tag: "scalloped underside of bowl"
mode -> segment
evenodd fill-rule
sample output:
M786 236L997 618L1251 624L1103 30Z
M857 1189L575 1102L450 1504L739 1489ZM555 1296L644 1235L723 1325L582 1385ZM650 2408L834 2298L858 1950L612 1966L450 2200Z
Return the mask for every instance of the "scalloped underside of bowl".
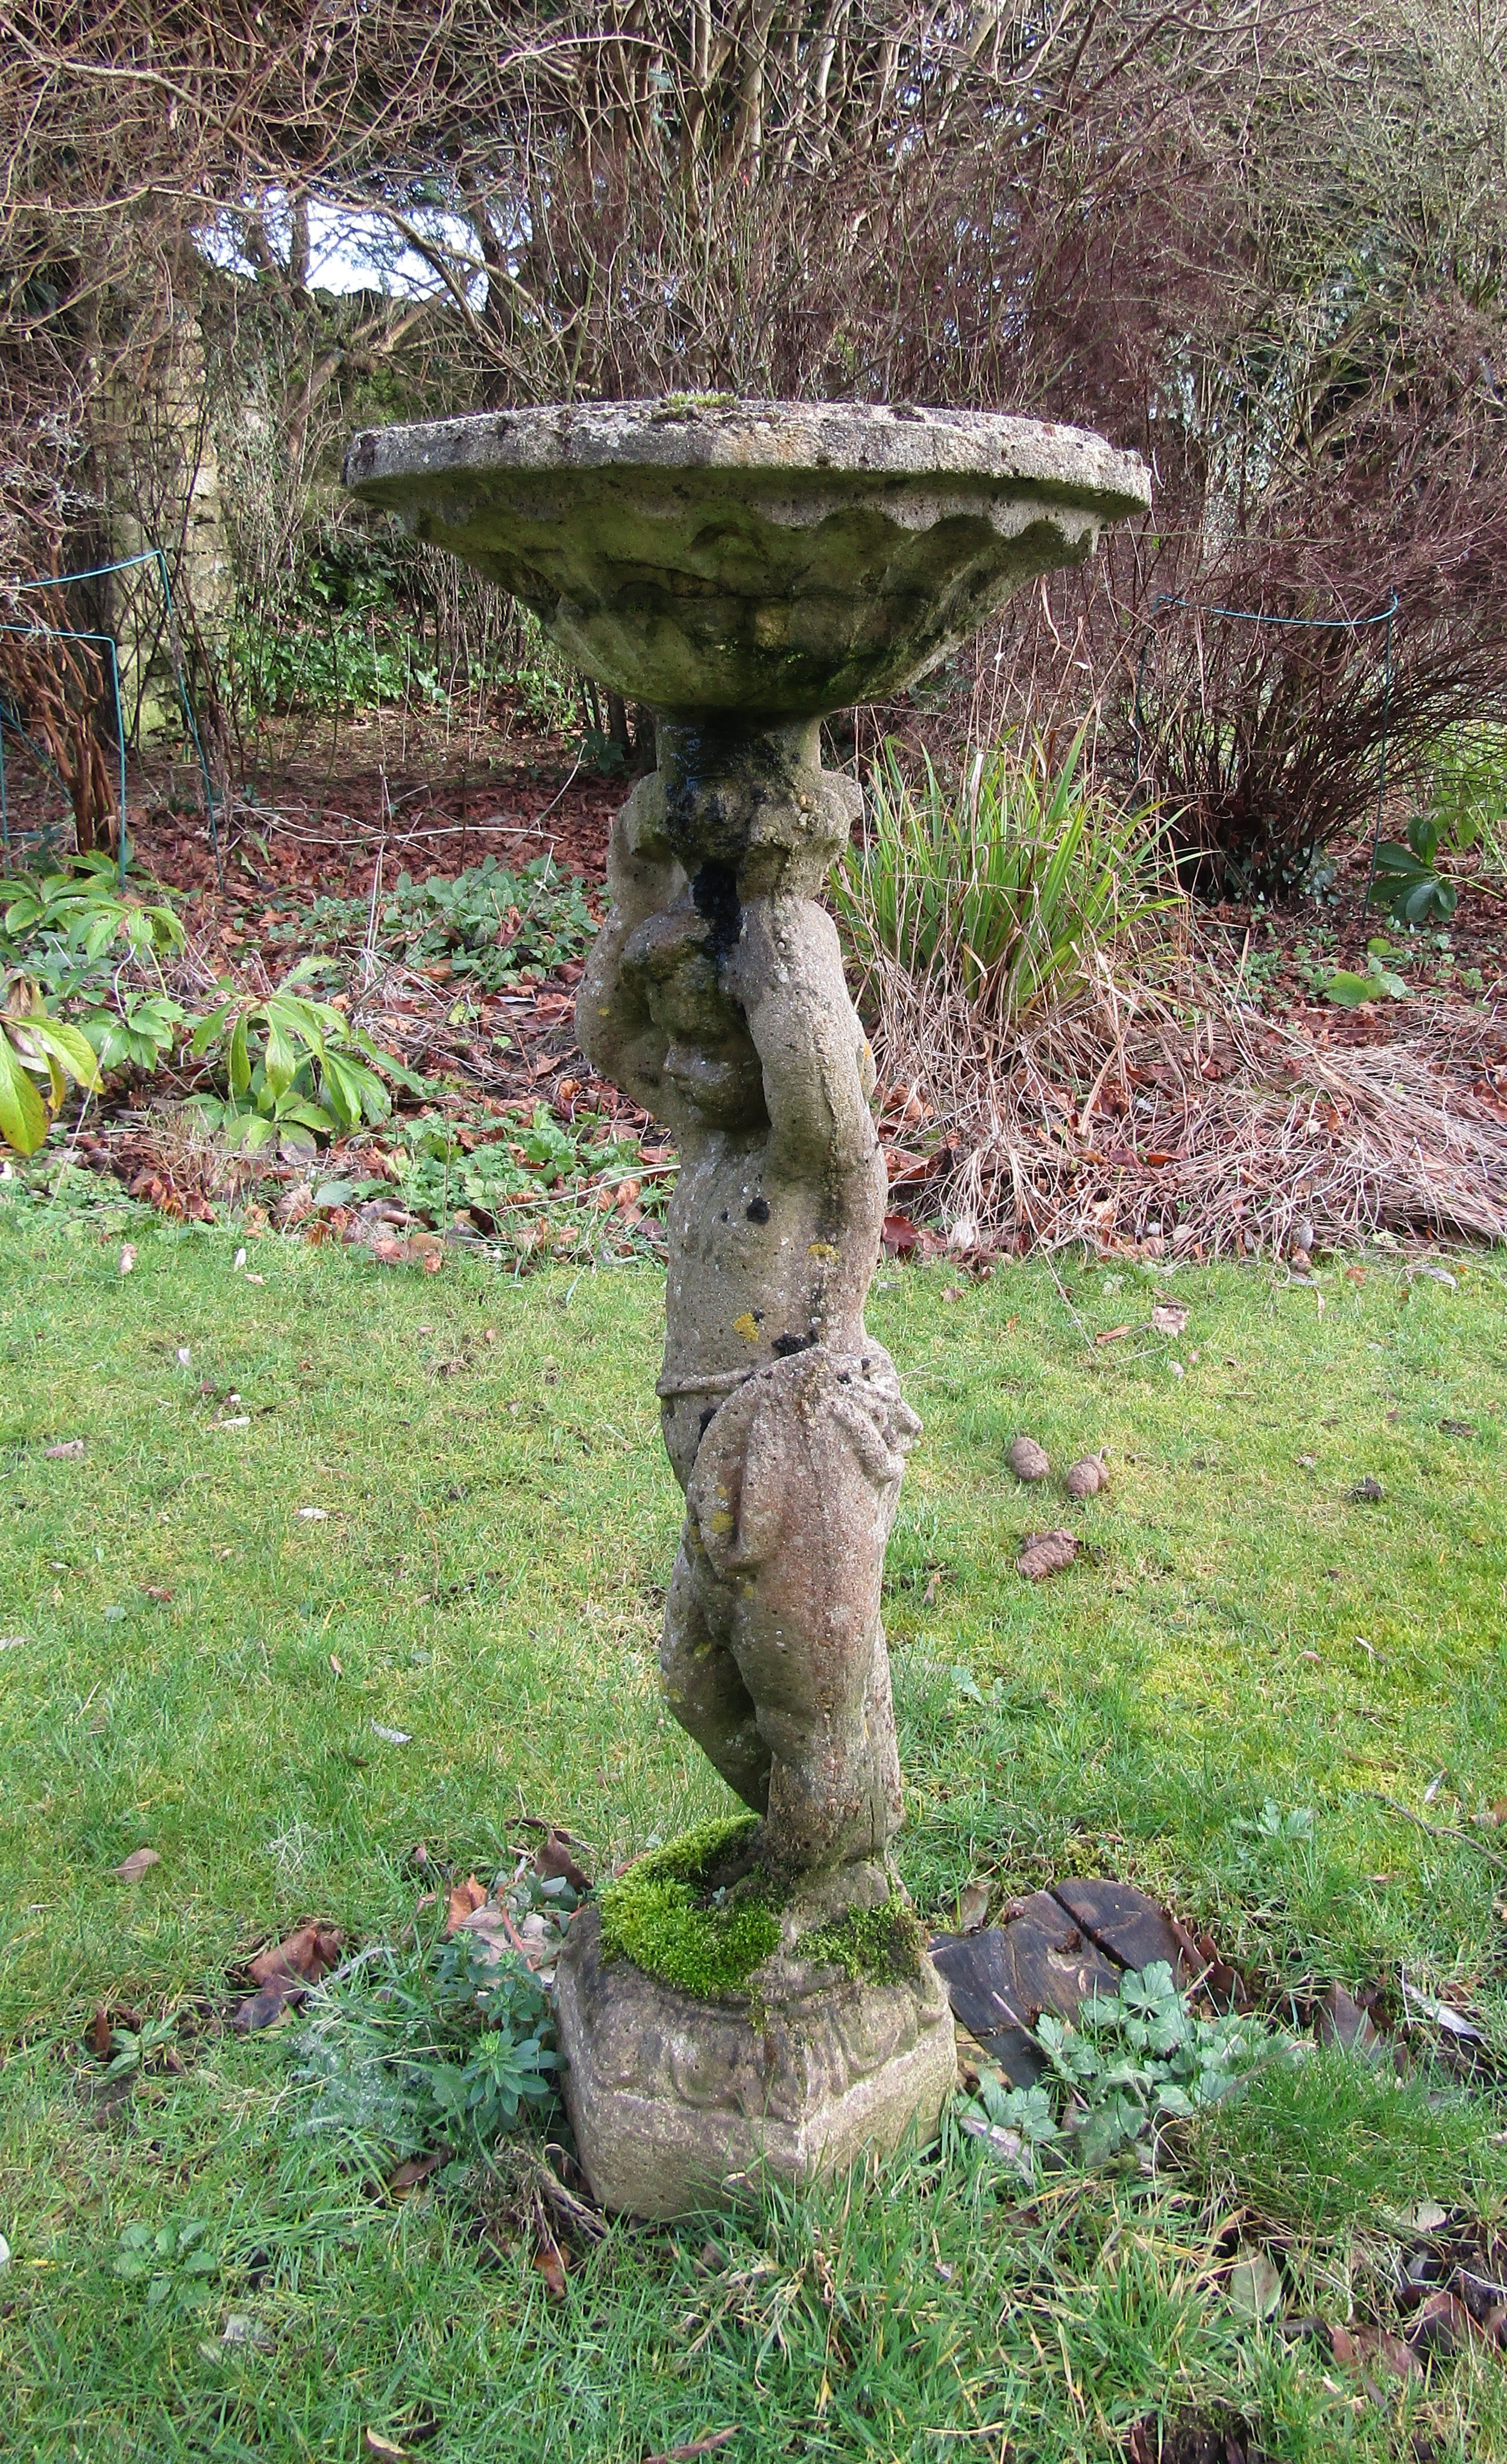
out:
M609 688L678 716L720 711L765 720L814 716L901 690L966 638L1025 582L1091 555L1101 525L1149 505L1145 465L1084 430L998 414L841 405L748 404L672 398L664 403L602 404L507 412L359 433L346 454L345 484L364 499L395 513L411 532L482 570L532 608L573 662Z

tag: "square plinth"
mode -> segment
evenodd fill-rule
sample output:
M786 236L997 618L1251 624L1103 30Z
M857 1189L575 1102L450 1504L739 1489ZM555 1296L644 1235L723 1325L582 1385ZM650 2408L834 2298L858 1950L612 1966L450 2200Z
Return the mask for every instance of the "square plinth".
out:
M599 1913L587 1906L574 1920L557 1969L559 2032L565 2061L564 2090L581 2163L603 2208L660 2221L731 2204L767 2173L793 2187L843 2168L867 2150L888 2154L912 2126L930 2132L957 2078L952 2013L936 1972L924 1956L916 1976L882 1982L848 1978L829 1969L772 1995L701 2000L601 1951Z

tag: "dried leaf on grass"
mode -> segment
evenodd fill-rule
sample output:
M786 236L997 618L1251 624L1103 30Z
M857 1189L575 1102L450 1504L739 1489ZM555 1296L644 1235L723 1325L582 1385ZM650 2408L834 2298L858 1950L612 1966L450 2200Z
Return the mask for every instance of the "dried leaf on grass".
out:
M401 2196L423 2184L443 2161L441 2154L433 2152L426 2155L411 2157L399 2164L388 2180L388 2189Z
M1407 2340L1413 2352L1431 2358L1448 2358L1462 2350L1471 2340L1472 2322L1469 2310L1455 2294L1442 2289L1429 2294L1410 2319Z
M567 2271L562 2252L553 2239L542 2237L534 2254L534 2265L543 2277L548 2294L555 2301L565 2301L567 2294Z
M551 1828L537 1851L533 1861L536 1874L543 1880L563 1879L573 1892L584 1893L590 1888L589 1879L570 1855L571 1840L568 1833Z
M1032 1581L1040 1580L1063 1571L1073 1563L1077 1553L1078 1544L1074 1534L1062 1529L1029 1536L1024 1543L1017 1562L1017 1572Z
M1363 2056L1372 2052L1382 2041L1368 2013L1338 1981L1329 1987L1322 1999L1316 2019L1315 2033L1319 2040Z
M141 1879L152 1866L161 1861L160 1853L148 1847L142 1847L130 1853L113 1871L119 1879L133 1883Z
M1237 2313L1254 2321L1271 2317L1282 2308L1283 2287L1281 2276L1272 2259L1262 2251L1242 2247L1230 2272L1228 2282L1228 2297L1231 2306Z
M366 2447L368 2453L382 2459L387 2459L387 2464L403 2464L411 2452L397 2442L367 2427L364 2434Z
M453 1935L470 1915L483 1907L487 1901L487 1890L474 1874L452 1886L447 1897L446 1936Z
M1362 2370L1380 2369L1402 2379L1418 2372L1417 2357L1405 2340L1384 2329L1360 2326L1351 2328L1332 2323L1328 2331L1334 2359L1342 2366Z
M112 2028L105 2006L99 2006L93 2015L85 2036L90 2050L100 2059L108 2058L112 2046Z
M258 1991L238 2005L232 2016L232 2028L238 2034L256 2033L274 2023L287 2006L298 2001L338 1963L343 1939L338 1931L311 1921L282 1943L255 1956L248 1964L248 1972Z
M958 1895L956 1910L959 1930L965 1934L976 1931L985 1924L988 1910L990 1889L987 1881L977 1881L969 1883Z
M85 1452L85 1441L80 1438L45 1448L44 1455L47 1460L68 1460L81 1458Z

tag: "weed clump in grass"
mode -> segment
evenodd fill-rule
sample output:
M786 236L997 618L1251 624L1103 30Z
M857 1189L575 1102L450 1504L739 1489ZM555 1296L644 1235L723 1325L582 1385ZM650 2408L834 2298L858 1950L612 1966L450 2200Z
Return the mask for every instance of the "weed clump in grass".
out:
M1281 2227L1315 2233L1337 2233L1357 2225L1374 2225L1422 2198L1477 2212L1507 2191L1507 2157L1491 2137L1493 2107L1423 2070L1402 2077L1388 2064L1372 2065L1336 2049L1317 2048L1300 2063L1265 2067L1251 2079L1244 2098L1221 2101L1198 2119L1192 2161L1217 2182L1238 2184L1240 2197Z
M742 1991L756 1969L779 1947L780 1928L765 1879L755 1868L719 1887L714 1879L720 1868L732 1869L759 1828L758 1815L710 1820L643 1858L601 1893L601 1938L604 1955L625 1957L647 1972L704 1999Z

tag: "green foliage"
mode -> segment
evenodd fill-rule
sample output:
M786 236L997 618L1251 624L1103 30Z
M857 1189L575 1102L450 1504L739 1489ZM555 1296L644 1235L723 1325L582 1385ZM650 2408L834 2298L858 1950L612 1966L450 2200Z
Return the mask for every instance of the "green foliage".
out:
M1439 842L1451 854L1465 854L1481 843L1499 864L1507 823L1507 729L1489 720L1465 721L1449 731L1435 747L1429 764L1429 793L1426 810L1438 826Z
M513 612L516 641L502 670L519 705L533 725L545 734L566 734L578 718L580 694L577 676L533 612L516 602Z
M1265 2064L1295 2059L1298 2050L1292 2039L1269 2031L1257 2020L1231 2014L1207 2019L1194 2015L1166 1961L1125 1974L1115 1996L1097 1996L1081 2007L1075 2023L1043 2013L1033 2034L1050 2065L1049 2079L1028 2090L1006 2091L998 2081L964 2116L984 2132L1015 2132L1026 2148L1057 2140L1086 2167L1097 2167L1164 2122L1185 2121L1236 2092Z
M1397 955L1385 938L1372 938L1368 943L1367 968L1363 974L1349 970L1336 970L1322 978L1323 998L1347 1010L1378 999L1407 999L1408 988L1405 979L1386 962Z
M103 1072L128 1064L149 1074L171 1052L188 1019L183 1006L166 995L141 995L123 986L119 989L114 1008L92 1008L78 1022Z
M86 854L58 873L19 875L0 931L0 953L23 967L39 1007L54 1009L66 1002L74 1013L68 1035L82 1035L102 1071L129 1065L150 1072L172 1048L187 1019L181 1006L166 994L161 962L186 945L186 930L166 895L148 900L120 893L109 858ZM149 994L124 979L122 960L155 971L159 989ZM84 1075L78 1083L98 1085L98 1077Z
M425 1120L407 1128L407 1150L392 1153L407 1204L434 1221L447 1221L456 1208L465 1207L480 1221L500 1224L510 1207L605 1175L632 1179L642 1167L636 1141L604 1133L600 1116L587 1113L565 1125L542 1103L535 1105L531 1121L513 1126L506 1135L465 1148L445 1122ZM664 1206L663 1191L650 1184L639 1191L639 1211L650 1214Z
M1095 949L1169 902L1152 894L1136 819L1117 819L1078 776L1082 732L1054 770L1042 744L976 753L964 786L949 790L926 754L919 785L908 779L898 747L886 742L869 785L870 834L866 845L850 850L833 883L834 905L859 963L871 967L882 955L917 976L957 985L971 1003L1003 1024L1017 1021L1052 992L1080 981Z
M417 883L405 871L379 909L377 947L417 968L448 961L454 978L471 979L483 991L498 991L525 975L543 975L583 955L596 930L580 880L544 854L515 872L490 856L452 879L436 874ZM364 899L319 898L305 913L276 928L272 939L350 953L365 944L370 913Z
M332 2132L397 2159L443 2145L459 2167L490 2157L497 2143L525 2110L550 2101L559 2057L551 2048L548 2002L528 1967L512 1953L499 1957L473 1934L462 1932L449 1940L401 1952L386 1947L366 1954L352 1976L321 1988L308 2001L309 2024L297 2042L298 2079L311 2093L301 2124L306 2131ZM567 1884L539 1885L558 1907L575 1904Z
M127 2283L144 2285L146 2306L153 2310L165 2305L184 2314L201 2307L213 2295L220 2263L205 2246L206 2223L200 2220L167 2221L154 2229L145 2223L134 2222L123 2228L112 2264L112 2274Z
M32 961L37 944L88 960L98 960L123 944L123 953L143 960L158 959L184 948L186 930L166 894L149 901L119 892L113 862L106 856L78 856L67 869L46 875L25 874L14 877L14 892L4 913L4 954L10 962Z
M708 1893L705 1880L718 1864L734 1857L759 1828L757 1815L708 1821L637 1861L600 1894L604 1955L625 1957L646 1971L704 1998L742 1991L755 1969L778 1947L781 1928L762 1878L756 1874L730 1887Z
M454 978L472 978L483 990L496 991L524 973L545 974L583 955L596 930L579 879L546 855L536 858L516 873L490 857L453 879L435 876L416 885L405 871L383 909L382 933L413 967L449 960Z
M1043 2013L1035 2034L1054 2076L1074 2096L1073 2144L1084 2165L1098 2165L1162 2120L1182 2120L1229 2095L1264 2062L1293 2058L1293 2041L1267 2031L1258 2020L1230 2013L1208 2020L1195 2015L1166 1962L1125 1975L1115 1997L1096 1997L1081 2009L1076 2025Z
M1452 915L1458 900L1458 889L1441 877L1435 866L1444 824L1438 815L1431 812L1414 815L1407 825L1407 845L1384 840L1378 847L1376 861L1375 898L1396 923L1417 926L1435 920L1445 922Z
M201 1109L226 1126L248 1153L273 1141L284 1124L324 1133L380 1120L390 1111L390 1099L375 1068L376 1051L335 1006L293 989L305 975L306 963L294 969L277 991L269 995L232 993L194 1028L188 1049L194 1058L213 1056L222 1062L229 1087L225 1100L200 1099Z
M0 1020L0 1135L16 1154L32 1155L44 1144L50 1120L61 1105L69 1082L96 1090L100 1083L95 1052L80 1030L48 1014L37 986L22 975L8 979Z
M106 2072L107 2079L137 2075L150 2067L156 2057L173 2044L177 2031L172 2018L147 2019L136 2030L120 2027L111 2030L113 2056Z
M227 653L230 694L248 718L297 710L311 714L356 712L405 700L443 709L450 698L433 666L414 659L410 636L401 623L357 610L331 609L317 623L241 617L230 629Z

